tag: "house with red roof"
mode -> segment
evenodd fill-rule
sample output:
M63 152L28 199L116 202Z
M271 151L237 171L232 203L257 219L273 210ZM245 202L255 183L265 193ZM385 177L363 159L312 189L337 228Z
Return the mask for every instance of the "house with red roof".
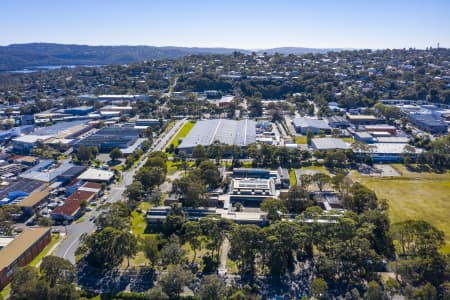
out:
M64 204L55 208L51 213L52 219L57 220L65 220L72 221L80 217L82 213L82 203L88 203L96 197L97 193L92 191L78 190L73 193L65 200Z

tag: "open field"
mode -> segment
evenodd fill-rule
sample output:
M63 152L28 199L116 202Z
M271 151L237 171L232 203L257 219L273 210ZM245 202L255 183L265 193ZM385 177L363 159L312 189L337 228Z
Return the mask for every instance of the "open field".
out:
M311 165L313 166L301 167L300 169L296 169L301 173L308 174L312 174L320 172L325 174L327 175L331 175L331 173L323 166Z
M450 254L450 174L420 173L411 172L401 165L392 165L401 175L400 177L375 177L363 176L356 172L351 173L350 177L354 180L359 181L376 192L379 199L387 199L389 203L390 217L393 223L409 219L422 219L434 225L439 229L444 231L446 235L446 244L443 251Z
M168 144L168 145L172 144L176 147L177 147L179 143L179 139L182 138L186 137L193 127L194 127L195 123L196 122L189 121L184 124L184 125L174 137Z
M297 144L307 144L307 137L302 135L296 135L294 138L294 142Z
M139 208L143 211L141 213L136 210L133 211L132 214L131 229L134 234L138 236L142 236L143 235L147 225L144 212L146 212L150 208L151 204L147 202L143 202L139 204Z
M294 169L290 169L289 171L290 185L291 186L293 186L297 185L297 180L296 176L295 171Z

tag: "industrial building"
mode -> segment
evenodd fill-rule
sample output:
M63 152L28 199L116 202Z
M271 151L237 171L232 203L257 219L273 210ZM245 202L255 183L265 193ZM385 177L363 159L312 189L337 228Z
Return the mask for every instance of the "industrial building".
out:
M58 221L62 221L66 220L68 221L72 221L76 219L81 216L82 210L81 204L84 202L87 204L95 198L97 194L96 192L83 190L79 189L73 193L65 200L63 205L55 207L51 213L51 218Z
M267 198L272 198L276 196L275 183L273 178L267 179L247 178L242 179L232 179L230 186L230 202L233 203L239 202L245 205L250 206L259 206L262 201Z
M80 107L76 107L68 108L64 109L64 113L67 114L80 116L84 116L94 111L94 108L91 106L78 106Z
M401 154L405 153L404 148L409 144L403 143L374 143L370 150L367 154L371 157L374 162L401 162L403 159ZM410 153L411 159L415 159L417 153L421 153L421 149L416 149L414 153Z
M87 170L77 177L80 180L96 182L110 182L114 177L114 172L96 169L94 168L88 168Z
M109 152L115 148L120 148L122 149L127 148L134 144L138 139L143 129L132 128L128 127L104 127L98 131L94 134L87 137L80 141L78 145L90 146L94 146L98 148L100 152Z
M29 216L33 215L37 208L47 200L49 195L53 188L49 187L43 187L45 188L38 189L29 194L26 198L23 199L16 205L21 208L24 215Z
M65 162L59 165L54 164L54 160L42 160L39 164L33 167L19 175L19 177L41 181L42 182L51 183L55 181L68 181L72 179L82 172L86 168L81 166L76 166L71 163Z
M131 101L142 100L146 101L150 100L150 96L146 95L137 95L139 94L134 95L122 94L123 95L115 94L110 94L106 95L98 95L97 98L100 101Z
M112 105L109 105L102 107L99 111L102 116L105 112L107 116L108 113L116 113L120 115L123 114L129 114L132 112L133 108L130 106L120 106Z
M31 262L51 241L51 235L50 228L42 228L36 227L26 229L16 237L12 237L8 239L3 238L2 248L0 248L0 289L4 288L10 281L16 269L24 266Z
M353 133L353 136L356 141L367 143L372 143L375 141L373 136L369 133L365 131L358 131Z
M140 118L136 120L135 126L140 127L158 126L162 125L160 120L156 119L140 119Z
M367 125L372 125L381 124L385 121L373 115L369 115L355 114L357 115L347 113L347 115L346 116L349 122L356 126Z
M248 119L236 121L237 120L216 119L212 120L202 120L197 122L188 135L181 143L178 148L189 153L198 145L201 145L206 147L217 141L224 144L244 147L256 142L256 122Z
M26 135L18 137L13 139L13 149L16 153L27 154L31 151L34 146L39 142L45 142L51 140L50 143L66 143L70 145L78 136L92 129L91 125L87 124L87 122L83 120L82 121L78 120L80 121L63 122L55 124L51 126L45 127L40 128L36 130L31 134Z
M352 147L347 143L345 142L340 139L334 138L313 138L311 142L311 146L313 149L320 150L327 150L342 149L344 150L349 149Z
M328 118L327 119L328 125L333 128L343 128L341 129L347 128L351 125L344 117L340 116L332 116Z
M297 133L305 134L309 131L310 131L314 134L318 134L321 130L322 131L327 134L331 132L331 128L325 121L321 120L302 117L298 118L294 118L292 121L294 127Z
M13 139L13 151L16 153L25 154L29 154L35 145L39 142L43 142L48 139L49 139L53 136L51 135L40 135L28 134L30 135L26 135L18 137Z
M419 114L412 113L408 115L409 119L410 122L420 129L433 134L447 134L448 132L448 124L439 118L434 117L432 114Z
M8 179L3 181L0 185L0 206L12 203L15 203L21 200L22 198L27 196L34 191L40 188L43 184L42 182L35 180L28 179L22 178L15 178L13 179Z
M86 120L77 120L79 121L62 122L46 127L40 128L33 132L34 135L47 136L58 138L67 139L71 139L75 138L93 128L89 125Z
M377 132L386 132L390 134L391 135L396 135L397 133L397 129L395 126L384 124L378 124L374 125L368 125L362 126L364 130L372 133Z

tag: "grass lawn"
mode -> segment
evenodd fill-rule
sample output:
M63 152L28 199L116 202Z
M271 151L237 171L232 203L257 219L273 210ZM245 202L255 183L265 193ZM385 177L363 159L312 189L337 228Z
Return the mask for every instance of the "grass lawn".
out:
M355 140L351 137L345 137L340 139L343 141L349 143L353 143L354 141Z
M140 203L139 208L143 211L140 213L136 210L135 209L132 213L132 218L131 229L134 234L138 236L142 236L143 235L147 225L144 212L145 212L150 208L151 204L147 202L144 202Z
M196 122L191 121L187 121L174 137L168 144L168 145L172 144L176 147L177 147L179 143L179 139L182 138L186 137L193 127L194 127L195 123Z
M403 176L390 178L362 176L357 172L351 172L351 178L362 183L376 192L379 199L387 199L389 203L390 218L393 223L410 219L419 219L424 220L432 224L445 233L446 237L446 244L443 250L446 253L450 253L450 220L449 216L450 208L450 174L421 173L411 172L401 165L393 165Z
M80 217L80 218L75 221L76 224L83 222L87 219L87 215L85 213L84 215Z
M227 270L227 273L232 274L237 274L239 271L237 264L237 263L229 258L227 258L226 266Z
M124 169L124 165L122 164L119 165L111 167L112 170L123 171Z
M43 258L44 257L51 254L49 252L51 249L59 240L61 238L60 235L52 235L52 239L50 243L41 251L39 255L34 258L29 264L30 266L34 267L38 266L37 265Z
M0 292L0 298L2 299L6 299L7 295L10 293L11 289L11 284L9 284L3 288Z
M290 186L294 186L297 185L297 181L295 171L294 169L290 169L289 171L290 185Z
M252 168L252 162L248 161L246 161L242 163L242 167L245 168Z
M145 265L148 266L150 265L150 261L146 258L144 252L142 251L138 251L136 255L132 258L130 258L130 267L137 267ZM122 268L126 268L128 265L128 260L125 258L122 263L121 266Z
M306 167L301 167L300 170L308 170L319 171L327 175L331 175L331 173L323 166L308 166Z
M202 245L201 249L197 249L195 262L199 264L201 266L203 263L202 257L206 255L207 255L208 251L207 248L206 237L203 236L198 238L200 239ZM191 263L194 257L194 252L191 247L189 243L185 243L182 247L186 252L186 257L189 263Z
M181 161L175 162L169 160L166 162L168 173L168 174L172 174L177 171L184 171L181 167ZM194 161L188 161L188 170L193 167L195 163Z
M294 138L294 142L297 144L307 144L307 137L302 135L296 135Z

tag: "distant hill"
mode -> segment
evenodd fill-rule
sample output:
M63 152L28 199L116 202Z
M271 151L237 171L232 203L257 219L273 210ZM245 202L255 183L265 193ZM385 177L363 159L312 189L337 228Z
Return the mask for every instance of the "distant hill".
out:
M343 49L338 48L334 49L328 48L314 48L294 47L281 47L277 48L265 49L256 51L257 53L261 53L265 52L269 54L273 54L277 53L286 55L291 54L299 55L309 53L324 53L332 51L341 51L345 49Z
M0 71L17 70L42 66L77 65L98 65L121 64L129 63L153 59L175 59L184 56L195 54L230 54L236 51L250 53L251 50L226 48L203 48L175 47L169 46L165 47L147 46L99 46L77 45L58 44L48 43L30 43L28 44L13 44L6 46L0 46ZM323 53L332 49L322 49L304 48L287 47L254 51L260 53L266 52L268 53L295 54L314 53Z

